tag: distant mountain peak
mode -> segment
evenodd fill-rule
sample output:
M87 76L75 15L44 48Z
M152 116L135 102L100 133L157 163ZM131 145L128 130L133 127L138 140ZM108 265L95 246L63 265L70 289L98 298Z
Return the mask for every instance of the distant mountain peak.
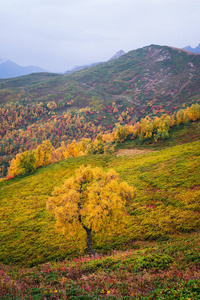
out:
M113 56L108 60L110 61L116 59L120 57L125 54L127 53L122 50L121 50L119 51Z
M0 64L1 64L7 61L8 60L0 58Z
M103 63L105 62L96 62L98 63L93 63L85 65L80 66L76 66L71 69L72 70L68 70L63 74L69 74L73 73L77 71L79 71L93 67ZM116 59L120 57L125 54L127 53L122 50L119 51L115 54L115 55L111 57L108 61L111 61Z
M0 79L4 79L16 77L27 75L33 73L47 72L46 71L46 70L36 66L24 66L26 67L21 66L10 60L1 59L0 57Z
M85 65L79 66L78 65L74 66L71 70L67 70L64 74L69 74L73 73L77 71L79 71L93 67L99 64L101 64L101 62L96 62L98 63L93 63Z
M199 53L200 55L200 42L199 45L197 47L193 48L190 46L189 45L183 48L183 50L189 51L195 53Z

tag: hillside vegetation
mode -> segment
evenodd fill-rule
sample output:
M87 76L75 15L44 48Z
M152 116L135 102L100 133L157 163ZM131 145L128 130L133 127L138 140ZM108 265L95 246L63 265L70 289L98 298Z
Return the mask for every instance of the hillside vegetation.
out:
M116 60L68 75L41 73L8 80L0 80L0 160L1 176L8 176L0 180L0 299L8 300L103 299L178 300L200 299L200 114L200 56L183 50L153 45L127 53ZM106 211L105 201L110 198L113 186L116 198L109 202L114 208L107 206L109 222L121 215L121 226L115 227L115 221L111 230L102 230L98 203L94 206L93 195L104 206L102 216ZM96 258L88 256L86 237L89 231ZM82 224L82 231L77 234L69 234L66 224L72 226L76 216L78 231ZM107 193L104 198L100 198L100 188ZM90 206L90 220L86 200L91 201ZM93 218L94 207L99 215ZM97 228L91 228L95 221ZM118 211L120 205L123 211Z
M198 102L200 93L199 87L200 72L200 55L190 53L182 50L152 45L128 53L117 59L97 66L68 75L63 75L43 73L30 75L6 80L0 80L0 119L1 123L0 132L1 177L6 176L9 162L17 153L36 148L43 141L50 139L53 146L59 148L61 140L67 143L71 143L74 139L79 140L84 137L94 139L98 133L107 133L114 129L115 123L126 124L132 124L148 115L151 118L165 114L171 115L179 109Z
M6 181L16 176L29 174L37 169L37 168L72 157L84 156L88 154L94 154L113 153L118 144L130 139L141 143L147 140L151 143L155 140L156 144L159 140L164 140L168 139L172 129L181 125L187 125L187 130L190 122L198 121L200 118L200 106L197 104L177 111L177 113L171 116L163 113L160 118L156 117L152 119L148 116L141 118L140 122L137 122L132 125L127 125L121 126L120 124L116 124L114 130L110 133L103 133L99 134L94 138L81 138L78 142L74 140L70 143L65 144L62 140L61 146L55 149L49 140L44 141L35 149L16 154L16 157L11 160L6 179ZM198 139L200 132L198 127L196 125L196 136L194 136L193 130L191 125L190 136L193 140ZM179 144L181 141L179 138Z
M82 299L86 300L93 299L119 299L162 300L160 299L177 300L200 299L200 281L199 260L200 256L199 241L199 234L194 234L175 237L169 241L151 242L137 242L134 249L127 251L115 251L113 255L103 256L96 259L92 259L88 256L82 257L72 260L67 260L57 263L48 263L32 268L22 268L11 266L1 266L0 278L2 285L0 285L0 293L1 299L11 300L30 299Z
M164 46L151 45L137 50L131 51L115 60L104 63L89 69L84 70L68 75L60 75L44 73L30 75L12 79L0 80L1 96L0 98L3 103L14 100L41 101L43 102L47 101L70 100L73 98L74 102L73 106L80 107L84 107L91 103L92 96L99 97L98 104L105 105L105 102L111 101L110 97L119 95L130 96L130 99L122 97L125 102L131 102L132 106L143 106L148 104L148 102L153 101L153 105L164 105L170 109L174 110L170 105L175 103L180 104L186 101L190 101L193 96L199 95L199 73L200 55L182 50Z
M46 201L51 194L55 186L60 186L66 178L71 177L79 166L89 164L93 167L99 166L106 170L113 168L123 180L137 188L137 195L133 203L127 203L127 229L119 236L105 237L98 240L98 234L94 240L94 248L103 253L113 249L131 248L135 240L152 240L166 237L172 234L180 232L189 232L197 230L200 225L199 206L200 192L199 188L200 168L199 160L200 148L200 142L198 141L157 151L148 152L137 156L93 155L67 159L39 169L31 175L23 178L15 178L9 181L0 183L1 191L1 246L0 255L1 261L5 263L33 264L58 259L62 259L72 254L79 254L83 243L82 239L74 241L63 236L55 230L55 221L51 214L46 211Z
M200 249L199 244L200 209L200 188L199 184L200 172L200 140L160 150L151 149L147 150L148 144L143 144L143 152L138 153L127 156L105 155L91 155L68 159L41 168L31 175L6 181L0 183L1 198L0 219L0 238L1 242L0 257L2 265L0 275L1 280L0 291L1 299L52 299L172 299L186 299L190 298L198 299L200 291L199 270ZM61 186L66 179L74 175L76 169L83 164L89 164L93 167L100 166L106 171L112 168L117 172L122 180L136 187L138 193L132 203L127 203L127 213L126 228L120 235L100 238L93 235L93 243L95 250L102 255L95 260L87 256L78 257L86 253L86 244L84 251L83 244L84 236L78 239L74 239L60 233L55 228L55 219L46 209L46 202L56 186ZM127 141L130 149L131 142L134 148L134 142ZM182 130L173 133L177 136ZM8 263L16 266L6 266ZM41 265L30 269L37 264ZM160 149L164 146L161 142ZM52 261L64 261L56 263Z

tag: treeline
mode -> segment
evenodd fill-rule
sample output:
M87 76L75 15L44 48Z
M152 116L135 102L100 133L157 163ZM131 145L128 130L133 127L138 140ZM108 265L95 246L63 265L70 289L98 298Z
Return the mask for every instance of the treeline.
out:
M52 163L57 162L70 157L74 157L83 156L89 154L95 154L112 153L114 150L114 146L112 143L112 138L110 134L106 135L98 134L95 140L93 141L90 139L84 138L78 142L74 139L71 144L66 145L62 140L60 147L55 149L51 144L50 140L43 141L35 150L31 150L16 154L16 158L11 160L10 165L8 169L8 174L6 178L7 180L12 178L16 176L29 174L34 171L38 168Z
M169 136L169 132L171 127L200 119L200 105L194 103L192 106L178 111L171 116L164 114L160 117L154 117L153 119L147 116L139 121L132 125L127 125L123 126L118 123L111 133L99 133L93 140L90 138L83 138L79 141L74 140L70 143L66 144L63 140L60 147L54 148L49 140L43 141L35 150L31 150L20 153L18 153L14 159L10 162L10 166L8 170L7 180L19 175L24 175L32 172L41 167L51 163L57 162L70 157L75 157L90 154L94 154L113 153L116 143L125 141L127 138L134 139L138 138L141 142L147 139L153 139L156 141L160 139L167 139Z
M137 122L133 125L117 126L116 130L114 131L116 136L116 140L122 142L127 139L128 135L132 139L138 138L141 142L146 139L152 138L156 141L160 139L168 139L169 135L170 128L176 126L200 119L200 104L192 104L192 106L187 108L178 110L177 112L170 116L168 114L164 114L159 117L150 118L149 115Z

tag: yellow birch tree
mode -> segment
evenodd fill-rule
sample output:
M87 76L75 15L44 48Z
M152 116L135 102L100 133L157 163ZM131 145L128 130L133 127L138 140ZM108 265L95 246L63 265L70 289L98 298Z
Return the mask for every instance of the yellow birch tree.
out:
M130 202L135 197L135 189L127 184L126 182L119 182L117 173L113 170L111 170L106 174L100 167L93 168L89 165L87 166L82 166L76 171L76 175L66 180L61 187L56 187L53 192L47 203L47 209L53 212L56 218L56 227L67 235L78 235L83 236L83 230L86 234L86 236L88 249L91 255L97 255L92 246L92 233L98 233L98 236L104 236L109 233L121 233L125 225L125 220L126 210L125 208L126 202Z

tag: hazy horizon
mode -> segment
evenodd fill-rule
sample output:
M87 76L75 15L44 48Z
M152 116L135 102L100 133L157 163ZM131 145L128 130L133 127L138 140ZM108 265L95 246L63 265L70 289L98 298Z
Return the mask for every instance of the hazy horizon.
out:
M52 72L63 72L72 68L77 65L84 65L95 62L106 61L121 49L126 52L153 44L164 45L181 48L189 45L194 48L200 43L199 35L200 21L200 0L142 0L138 1L130 0L60 0L55 1L51 0L8 0L1 3L0 19L1 29L0 34L1 44L0 59L9 59L22 66L38 66Z

